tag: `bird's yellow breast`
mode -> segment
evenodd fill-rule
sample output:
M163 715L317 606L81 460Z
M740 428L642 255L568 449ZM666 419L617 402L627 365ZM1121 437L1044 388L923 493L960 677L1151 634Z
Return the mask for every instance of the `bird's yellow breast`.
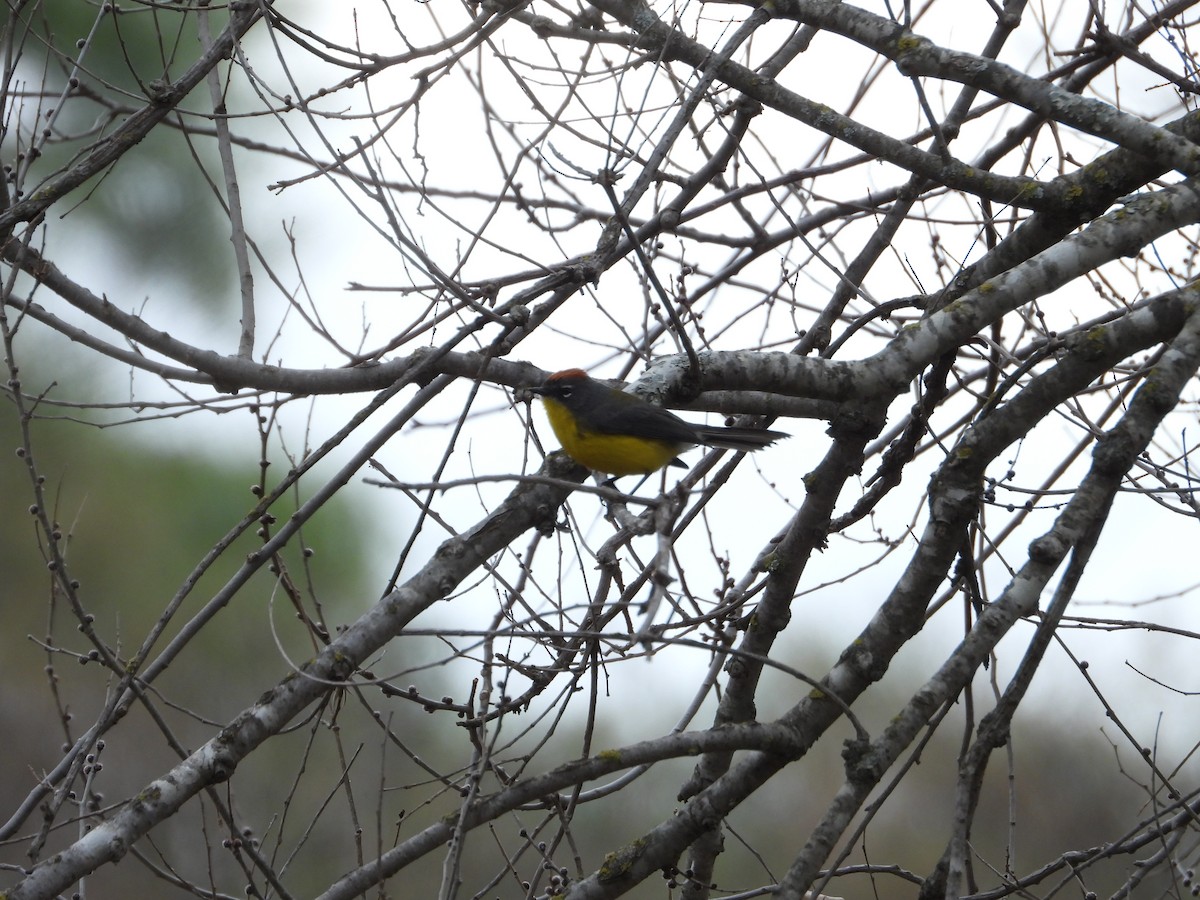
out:
M685 445L656 439L591 431L581 425L572 412L560 402L550 397L543 397L543 404L552 428L566 453L577 462L594 470L617 476L651 473L670 463Z

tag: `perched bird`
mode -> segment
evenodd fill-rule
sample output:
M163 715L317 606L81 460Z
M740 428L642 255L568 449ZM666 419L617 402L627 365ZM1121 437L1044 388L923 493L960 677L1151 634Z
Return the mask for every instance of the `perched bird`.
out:
M554 373L539 387L531 390L541 398L553 431L570 457L586 467L615 476L651 473L669 464L687 468L676 455L692 446L699 445L742 451L754 451L789 436L783 432L743 427L712 427L686 422L669 411L629 393L611 388L591 378L583 370L575 368Z

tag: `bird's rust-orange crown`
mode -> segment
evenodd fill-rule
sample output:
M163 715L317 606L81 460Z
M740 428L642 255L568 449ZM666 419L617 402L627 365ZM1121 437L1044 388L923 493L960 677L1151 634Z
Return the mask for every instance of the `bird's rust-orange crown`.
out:
M547 377L546 382L552 382L574 380L588 377L584 370L577 368L572 368L553 373Z

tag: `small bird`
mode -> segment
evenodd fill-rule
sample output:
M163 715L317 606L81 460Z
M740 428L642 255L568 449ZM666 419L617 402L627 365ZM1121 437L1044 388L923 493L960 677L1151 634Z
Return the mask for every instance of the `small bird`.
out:
M583 370L576 368L552 373L540 387L531 390L541 398L550 423L565 452L577 462L591 469L615 476L651 473L667 465L686 467L676 455L696 444L740 451L754 451L790 435L777 431L739 427L711 427L686 422L667 410L629 393L611 388L589 377Z

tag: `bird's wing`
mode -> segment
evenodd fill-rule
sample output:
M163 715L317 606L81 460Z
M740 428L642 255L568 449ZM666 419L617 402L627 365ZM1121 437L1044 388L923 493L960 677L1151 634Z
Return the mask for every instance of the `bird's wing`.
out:
M688 423L663 408L651 405L631 395L623 395L612 399L627 407L621 411L622 424L620 428L607 428L603 427L598 429L606 433L618 433L671 442L691 444L699 443L699 437L695 429Z

